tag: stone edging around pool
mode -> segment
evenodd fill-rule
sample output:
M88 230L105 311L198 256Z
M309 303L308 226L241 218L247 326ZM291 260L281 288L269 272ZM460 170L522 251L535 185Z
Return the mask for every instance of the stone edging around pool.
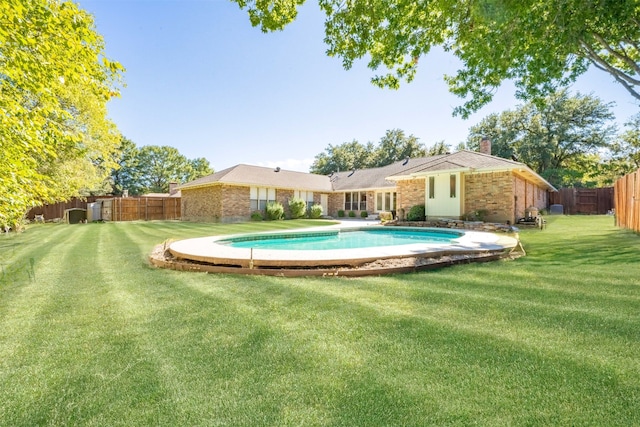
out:
M331 251L316 251L254 250L251 258L250 249L236 248L213 244L215 240L226 239L232 236L218 236L184 240L157 246L150 257L150 262L155 266L180 270L243 274L257 274L281 276L362 276L417 271L470 262L485 262L505 258L512 258L523 255L516 250L519 246L517 235L514 237L489 233L466 231L464 237L454 245L430 245L418 244L361 249L343 249ZM311 259L308 252L313 252Z

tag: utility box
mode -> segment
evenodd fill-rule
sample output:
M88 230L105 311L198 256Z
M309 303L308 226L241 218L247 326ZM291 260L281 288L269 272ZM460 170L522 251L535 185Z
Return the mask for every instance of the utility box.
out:
M563 205L559 204L554 204L550 206L550 214L553 215L563 215Z
M102 219L102 202L100 201L95 201L97 202L89 203L87 205L87 222L101 221Z

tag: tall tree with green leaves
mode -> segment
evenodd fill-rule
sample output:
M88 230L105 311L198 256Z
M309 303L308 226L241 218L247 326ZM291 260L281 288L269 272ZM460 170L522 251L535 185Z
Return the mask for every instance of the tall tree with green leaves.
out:
M455 75L445 77L452 92L465 100L455 111L465 117L491 101L496 88L505 80L515 82L518 96L524 99L539 99L574 80L591 65L611 75L636 99L640 99L640 9L636 0L606 0L586 2L582 0L531 0L515 1L493 0L361 0L355 1L333 0L317 0L326 15L325 34L328 56L338 56L347 70L356 62L367 57L369 69L383 72L372 79L375 84L384 87L397 88L401 81L411 81L423 59L434 47L439 46L461 60L462 66ZM297 9L305 0L233 0L249 13L251 24L265 31L281 30L297 17Z
M212 171L207 160L203 158L199 158L194 160L190 160L180 153L176 148L168 146L157 146L151 145L142 147L138 150L136 166L137 181L130 190L130 194L158 193L167 193L169 190L169 184L173 182L180 183L184 183L196 178L210 174Z
M387 130L385 134L378 143L374 153L374 166L379 167L388 165L406 158L425 157L426 151L424 147L414 135L405 136L404 131L397 129L392 130Z
M451 148L450 145L446 144L444 140L440 140L442 141L438 141L431 146L426 149L426 151L425 155L428 156L433 156L447 154L451 152Z
M387 131L377 144L368 143L364 145L355 140L334 146L330 144L323 153L317 154L309 172L327 175L336 172L348 170L381 167L408 158L422 157L426 155L426 150L414 135L405 136L404 131L397 129Z
M114 155L119 146L119 135L116 128L106 117L106 102L118 94L122 67L104 57L104 41L96 31L92 17L69 1L41 0L5 0L0 3L0 155L0 224L15 224L29 208L42 203L68 199L102 185L112 168Z
M578 94L572 97L566 89L550 95L542 105L531 103L521 106L515 110L489 116L470 129L467 145L472 150L476 150L482 137L489 137L492 141L492 154L502 157L515 159L526 164L555 185L562 187L587 185L600 160L601 151L609 149L616 129L612 121L614 117L610 109L610 104L603 103L598 97Z
M114 195L121 196L124 194L125 190L132 195L139 194L141 188L139 188L140 177L139 160L139 150L134 142L125 137L122 137L119 149L119 155L117 161L117 166L112 170L111 177L112 192Z
M192 159L188 160L189 166L188 173L185 175L183 183L191 181L196 179L213 173L213 169L211 168L208 160L203 157Z
M612 185L616 180L625 175L640 169L640 113L633 116L625 125L625 129L619 133L610 148L607 158L602 162L600 172L602 179L603 185Z
M335 172L372 167L374 163L373 156L373 144L371 143L364 145L355 140L337 145L330 144L323 153L316 155L313 163L310 168L310 172L318 174L328 175Z

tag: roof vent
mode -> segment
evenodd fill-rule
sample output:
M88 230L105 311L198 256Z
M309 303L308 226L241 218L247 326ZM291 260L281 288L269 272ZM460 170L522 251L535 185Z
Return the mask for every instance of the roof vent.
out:
M280 167L276 167L274 171L274 172L278 173L276 172L280 172L281 168Z
M402 162L403 167L405 164L406 166L409 161L409 157L406 157L403 163Z

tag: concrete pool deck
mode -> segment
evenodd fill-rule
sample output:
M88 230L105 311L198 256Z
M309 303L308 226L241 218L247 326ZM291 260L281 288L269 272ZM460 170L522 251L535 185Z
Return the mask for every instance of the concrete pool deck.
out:
M395 246L385 246L355 249L317 250L280 250L237 248L215 243L219 240L228 239L235 236L212 236L183 240L171 243L169 249L171 255L177 259L212 265L246 269L267 268L285 268L352 267L380 260L406 258L432 258L455 255L467 255L492 253L499 254L512 251L519 243L517 238L501 234L464 230L455 230L465 233L451 244L435 243L419 243ZM381 227L378 221L362 220L346 220L334 225L287 231L287 235L307 233L311 231L324 231L334 229L359 229L371 227ZM254 234L283 234L283 231Z

